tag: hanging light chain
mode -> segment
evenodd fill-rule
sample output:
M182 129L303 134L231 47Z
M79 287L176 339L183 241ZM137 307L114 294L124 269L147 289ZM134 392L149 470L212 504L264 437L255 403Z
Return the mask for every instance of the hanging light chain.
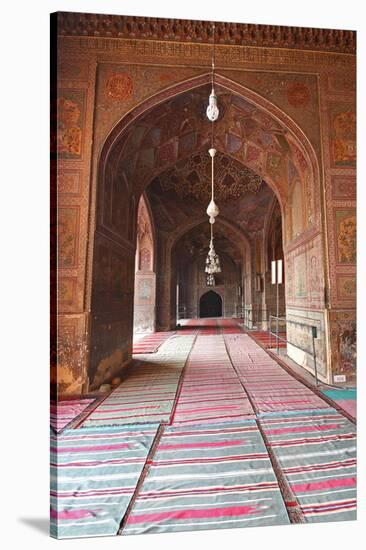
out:
M214 201L214 154L212 155L212 159L211 166L212 164L211 175L212 179L211 186L211 200ZM213 148L213 144L212 142L212 146Z
M213 23L213 38L212 61L212 89L211 93L209 97L209 104L206 111L207 116L210 121L213 122L217 120L219 115L219 110L217 106L217 99L214 88L214 76L215 62L214 58L215 54L215 26Z
M207 116L211 123L211 148L208 150L211 157L211 200L206 211L209 218L210 228L210 234L211 234L208 254L206 259L205 272L208 274L206 278L206 284L209 286L215 286L215 279L214 274L221 272L220 260L214 248L213 225L219 213L219 209L214 200L214 158L216 154L216 151L214 147L214 123L218 118L219 114L219 110L217 106L217 99L214 88L215 51L215 25L213 22L213 37L212 60L212 90L209 99L209 104L206 112Z

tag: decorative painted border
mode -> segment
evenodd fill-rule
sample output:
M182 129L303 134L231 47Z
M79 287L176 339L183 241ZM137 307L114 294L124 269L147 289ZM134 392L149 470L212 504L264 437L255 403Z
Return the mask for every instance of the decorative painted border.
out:
M347 205L339 206L333 207L332 214L332 220L334 235L334 243L333 241L335 260L337 267L344 267L349 266L356 267L356 262L341 262L340 260L337 240L338 236L337 232L336 215L337 212L348 211L353 212L356 217L356 207L350 207Z
M333 200L342 200L340 199L351 200L356 199L356 175L331 174L331 196Z
M80 197L81 193L82 171L78 169L73 169L59 168L57 175L57 183L58 193L64 197Z
M159 40L187 42L211 43L213 39L212 22L204 20L194 20L163 18L156 18L86 13L57 12L58 30L59 35L99 37L128 38L151 40ZM229 22L215 22L215 39L217 44L223 43L246 46L282 48L292 48L323 51L331 51L354 54L356 50L356 32L351 30L325 29Z

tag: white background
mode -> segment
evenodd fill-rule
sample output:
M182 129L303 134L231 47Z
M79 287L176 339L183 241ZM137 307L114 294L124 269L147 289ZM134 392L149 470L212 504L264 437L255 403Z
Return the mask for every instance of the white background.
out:
M259 550L272 547L284 549L312 549L325 548L354 550L365 546L361 536L365 533L365 415L364 400L365 376L365 316L361 309L366 305L364 286L365 278L365 128L365 25L362 21L362 0L315 0L293 1L277 0L260 0L249 2L186 0L165 3L161 0L118 2L114 1L70 0L26 2L8 0L2 3L0 33L1 44L0 123L0 240L0 319L3 325L0 332L1 404L0 427L1 452L0 519L0 543L4 549L23 547L40 549L61 546L68 549L107 548L145 549L149 545L158 546L162 550L173 548L232 547ZM359 356L358 366L359 384L359 521L351 522L300 526L253 528L166 535L152 535L56 541L48 537L48 340L49 166L49 13L56 10L152 16L351 29L358 29L358 127L359 164L358 175L358 233L364 237L358 242Z

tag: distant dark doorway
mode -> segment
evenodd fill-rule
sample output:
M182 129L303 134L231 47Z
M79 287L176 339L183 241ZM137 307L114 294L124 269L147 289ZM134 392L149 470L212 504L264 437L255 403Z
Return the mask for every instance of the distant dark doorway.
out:
M200 318L215 317L222 317L222 300L221 296L214 291L210 290L201 296L200 301L200 310L199 312Z

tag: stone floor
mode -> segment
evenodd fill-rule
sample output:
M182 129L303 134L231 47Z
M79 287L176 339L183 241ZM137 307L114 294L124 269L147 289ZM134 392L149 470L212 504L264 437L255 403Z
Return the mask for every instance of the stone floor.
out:
M151 533L356 519L356 424L331 400L286 370L231 319L186 320L180 330L163 340L154 353L138 354L121 385L71 424L74 428L51 434L51 535L60 538Z

